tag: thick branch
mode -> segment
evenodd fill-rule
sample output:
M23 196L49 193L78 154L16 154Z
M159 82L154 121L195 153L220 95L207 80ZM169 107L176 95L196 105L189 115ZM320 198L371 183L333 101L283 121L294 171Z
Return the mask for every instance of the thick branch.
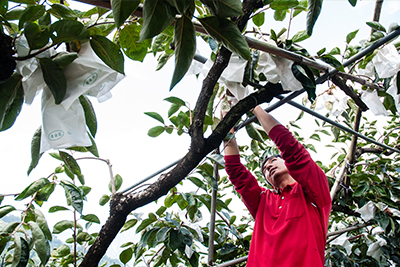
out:
M356 105L360 107L362 111L367 111L368 109L367 105L363 102L355 92L348 86L346 84L340 77L336 76L332 76L331 78L332 82L348 95L348 96L352 98L356 104Z
M188 175L206 155L219 146L224 136L219 135L219 140L213 140L215 141L204 146L203 127L203 123L207 106L212 94L216 83L230 59L231 52L222 47L213 65L204 81L193 115L193 122L190 128L192 140L190 150L185 156L171 171L166 174L161 176L157 181L145 189L133 195L123 196L120 193L114 196L110 212L110 216L105 224L102 228L97 238L85 256L80 266L89 267L96 267L109 246L123 225L128 214L132 211L138 208L154 201L167 194L169 190L175 186ZM251 0L243 2L244 18L238 18L239 29L243 29L254 7L259 5L262 2L258 0ZM227 133L232 126L226 125L220 126L221 131ZM247 107L247 109L242 109L242 115L251 107Z
M347 206L343 206L335 204L332 204L332 211L336 211L341 212L345 214L357 217L360 217L361 215L360 213L356 212L348 207Z
M381 147L372 148L370 147L357 147L355 154L357 158L361 156L362 154L367 153L382 154L386 156L389 156L395 152L393 151L389 151ZM396 145L395 147L396 149L400 149L400 145Z

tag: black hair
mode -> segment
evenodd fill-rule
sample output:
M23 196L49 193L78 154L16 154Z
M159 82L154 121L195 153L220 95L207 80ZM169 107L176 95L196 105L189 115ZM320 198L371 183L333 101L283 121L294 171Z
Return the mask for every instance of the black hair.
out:
M268 156L262 161L261 166L261 171L264 178L268 184L272 186L271 183L270 183L265 175L264 170L263 172L264 166L270 159L277 158L277 157L281 158L283 157L279 154L275 154L275 155Z

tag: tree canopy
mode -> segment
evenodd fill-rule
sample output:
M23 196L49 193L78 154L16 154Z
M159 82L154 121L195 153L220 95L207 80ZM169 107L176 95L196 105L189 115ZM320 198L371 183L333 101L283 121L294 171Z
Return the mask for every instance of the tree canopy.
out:
M52 173L30 183L14 200L27 202L26 208L21 212L12 205L0 205L0 217L19 212L22 220L1 225L0 234L1 261L3 265L97 266L116 235L133 228L141 239L124 244L119 258L122 264L173 265L183 264L193 266L210 263L205 254L206 248L212 246L212 262L221 263L247 254L252 231L252 217L235 215L231 202L236 196L226 176L217 177L217 170L223 168L224 162L217 150L224 138L232 138L228 131L246 117L255 105L305 92L307 96L301 106L306 107L287 125L298 140L311 151L319 152L314 143L329 139L327 146L338 148L327 163L318 162L329 178L333 203L326 255L326 266L386 266L399 264L399 197L398 128L399 44L392 41L399 35L400 29L396 23L386 26L379 23L379 15L367 23L373 32L358 44L351 43L358 31L348 33L345 48L321 49L313 56L300 43L311 36L323 4L321 0L298 1L268 0L179 1L169 0L122 1L81 1L98 6L86 11L73 10L66 1L0 1L2 69L0 80L0 131L10 131L25 103L37 101L34 96L43 89L42 107L78 111L65 116L76 121L79 115L84 135L78 142L57 144L55 152L48 153L60 163ZM173 90L195 61L202 60L196 53L196 43L203 40L212 48L210 67L194 107L188 106L184 99L173 97L165 99L171 106L166 115L147 110L146 114L158 122L147 134L154 137L164 134L190 135L191 141L187 154L170 170L164 173L152 184L121 191L122 176L113 174L110 161L100 158L96 147L97 121L90 97L107 97L103 90L109 81L86 91L74 92L78 80L84 87L94 84L106 71L116 84L124 71L124 57L140 62L151 53L158 58L158 70L174 57L175 65L169 88ZM91 226L100 222L96 213L83 213L85 199L95 185L87 185L79 163L81 154L106 162L110 172L110 193L100 198L99 205L110 204L110 216L99 232L93 232ZM250 139L249 143L241 147L242 159L262 182L259 164L263 157L274 152L274 146L257 123L243 124ZM39 164L47 140L52 145L67 134L63 131L50 131L43 124L35 133L32 140L32 159L28 174ZM273 14L273 19L280 21L290 16L290 22L305 11L308 19L303 31L288 36L289 29L268 29L266 14ZM67 206L55 204L47 213L71 212L71 216L63 218L50 229L41 206L50 200L57 187L65 192ZM333 126L322 116L322 121L316 120L311 136L303 136L302 127L310 127L308 120L304 126L303 114L322 104L342 127ZM255 91L240 99L223 120L216 111L234 91L233 87ZM242 81L220 80L224 69L229 68L231 57L245 62ZM215 240L211 229L198 223L212 208L212 194L216 195ZM361 113L368 109L387 115L388 120L382 128ZM53 236L70 230L73 235L62 245L51 247ZM133 212L138 208L156 201L159 209L142 216ZM94 69L86 79L72 78L79 66ZM330 86L315 102L317 85L329 81ZM348 127L361 134L357 138L348 132ZM189 192L183 184L190 184L197 189ZM88 48L96 55L86 60ZM349 5L356 6L358 1L349 0ZM0 201L11 196L3 193ZM265 66L276 66L273 72Z

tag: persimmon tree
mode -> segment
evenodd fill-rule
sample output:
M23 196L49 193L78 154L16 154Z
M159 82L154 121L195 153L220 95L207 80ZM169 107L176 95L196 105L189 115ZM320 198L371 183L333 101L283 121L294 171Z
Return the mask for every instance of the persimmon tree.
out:
M124 265L131 261L137 264L177 266L181 263L192 266L205 264L203 244L206 248L210 234L207 227L194 224L202 218L203 207L210 209L212 189L223 188L218 193L214 262L221 262L246 255L251 237L252 218L248 217L238 218L230 208L232 188L225 176L217 180L213 171L224 165L221 156L213 152L236 124L254 106L289 93L283 89L282 82L271 82L269 76L257 68L260 58L259 50L294 61L290 71L307 92L308 100L304 104L314 107L316 85L330 79L334 85L325 93L332 96L335 90L343 90L349 97L336 120L349 126L372 139L379 140L388 146L398 149L398 118L395 98L387 92L394 86L399 89L398 72L382 79L375 71L369 79L359 75L360 70L366 69L376 55L375 49L355 60L349 60L355 55L400 30L395 23L387 29L377 21L367 23L374 31L363 43L356 45L350 44L358 32L348 33L343 53L338 47L329 52L323 48L314 56L298 44L311 35L322 5L322 0L299 1L295 0L249 0L197 1L189 0L101 1L81 0L97 6L87 11L72 10L65 1L16 0L12 2L0 0L2 70L0 88L0 129L11 131L24 103L23 74L15 71L16 61L38 60L43 78L56 104L61 104L68 93L64 68L75 61L83 44L88 43L99 58L110 68L124 74L124 53L129 59L141 61L150 54L157 55L160 69L174 56L175 67L170 86L170 91L184 77L195 57L196 43L202 39L213 47L213 64L205 79L194 109L187 107L184 100L177 97L168 97L171 107L167 115L168 123L160 114L153 112L146 113L161 124L149 130L149 135L155 137L164 133L190 134L191 140L190 148L173 169L160 176L157 181L146 187L127 192L118 192L123 179L118 175L110 177L110 194L102 196L100 204L110 203L110 216L98 233L89 233L90 225L100 222L95 214L82 214L84 199L91 189L85 182L73 151L92 153L95 159L109 162L98 157L95 141L97 126L95 114L88 97L84 95L79 97L92 145L72 147L50 154L62 163L48 176L35 181L16 197L16 201L29 200L20 220L5 225L0 232L0 248L2 264L15 266L38 265L63 265L97 266L116 235L134 227L141 236L141 241L125 244L119 258ZM399 202L398 155L391 150L374 146L324 122L315 121L315 132L307 139L300 131L303 115L302 111L288 126L299 140L310 150L318 152L311 140L320 142L323 135L332 142L343 146L332 156L330 164L319 162L328 176L332 189L333 207L326 259L326 266L386 266L400 263L399 245ZM233 54L248 61L242 85L254 87L255 92L239 101L221 121L214 109L228 93L225 85L217 83ZM243 159L260 181L259 160L275 149L258 125L247 124L246 129L252 143L241 147ZM383 100L384 107L391 114L380 136L375 122L361 115L368 107L360 98L361 93L368 89L376 91ZM282 20L287 16L293 19L302 12L308 12L305 30L296 34L290 39L285 34L286 30L265 32L265 10L274 9L274 19ZM55 224L51 232L40 208L50 197L58 185L64 189L68 206L55 205L48 212L71 210L71 216ZM39 164L41 131L40 127L32 141L32 160L28 173ZM143 218L133 213L138 208L164 197L164 203ZM57 234L72 229L72 237L63 245L51 250L52 234ZM29 48L25 56L15 54L21 37L26 37ZM248 38L246 26L251 20L255 26L251 34L263 41L266 35L274 45ZM183 192L180 183L193 183L198 189L193 192ZM0 217L16 211L12 205L0 206ZM51 48L57 48L55 55L40 57ZM37 258L28 258L32 250L36 252ZM362 208L373 210L367 217ZM66 47L64 52L56 52L60 46ZM332 98L324 104L333 106ZM343 242L334 242L339 235ZM352 0L348 3L355 6L357 1ZM328 64L317 63L317 58ZM78 222L86 222L85 228ZM69 180L62 179L66 174Z

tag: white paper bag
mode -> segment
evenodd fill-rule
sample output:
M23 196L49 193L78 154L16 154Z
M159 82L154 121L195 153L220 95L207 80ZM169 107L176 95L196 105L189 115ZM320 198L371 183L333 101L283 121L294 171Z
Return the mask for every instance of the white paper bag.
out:
M275 62L271 59L271 56L267 53L260 53L258 64L256 70L259 73L263 73L266 77L269 82L274 83L278 83L280 79L277 71Z
M234 82L239 82L239 83L243 82L244 73L246 65L247 65L247 61L234 55L232 55L229 62L227 67L226 67L218 81L219 83L227 81ZM201 73L205 76L206 76L214 63L211 59L208 59L204 65L203 66L202 71Z
M375 91L366 90L362 92L361 99L368 107L373 113L375 115L382 115L387 116L388 114L387 110L385 108L379 98L376 91Z
M391 95L394 99L397 111L400 113L400 95L396 92L398 92L397 83L397 76L394 77L392 84L387 91L387 93Z
M65 97L61 104L65 109L69 109L70 105L81 95L83 94L96 97L100 103L112 97L110 91L116 84L122 80L125 76L108 67L96 56L88 43L84 43L78 56L74 61L63 70L65 76L67 80L67 89Z
M303 88L302 84L296 79L292 71L292 66L294 62L290 60L276 56L272 56L267 53L261 53L256 71L264 73L267 78L270 82L276 83L280 80L284 91L297 91Z
M23 77L22 82L25 98L25 104L31 104L34 98L38 93L45 85L45 83L41 69L40 64L37 58L48 58L56 54L54 48L51 48L34 57L26 60L18 60L16 66L16 71ZM28 56L30 49L28 43L24 35L20 35L22 36L17 39L17 53L19 57ZM38 50L34 50L32 53L36 52Z
M44 87L42 94L42 127L40 151L42 153L52 148L57 149L67 148L75 146L89 146L92 144L87 132L83 108L78 99L70 105L69 109L67 111L62 105L56 105L53 95L47 87Z
M372 60L373 63L378 74L380 78L387 78L397 74L400 68L400 56L396 48L393 44L387 44L387 45L383 47L380 49Z

